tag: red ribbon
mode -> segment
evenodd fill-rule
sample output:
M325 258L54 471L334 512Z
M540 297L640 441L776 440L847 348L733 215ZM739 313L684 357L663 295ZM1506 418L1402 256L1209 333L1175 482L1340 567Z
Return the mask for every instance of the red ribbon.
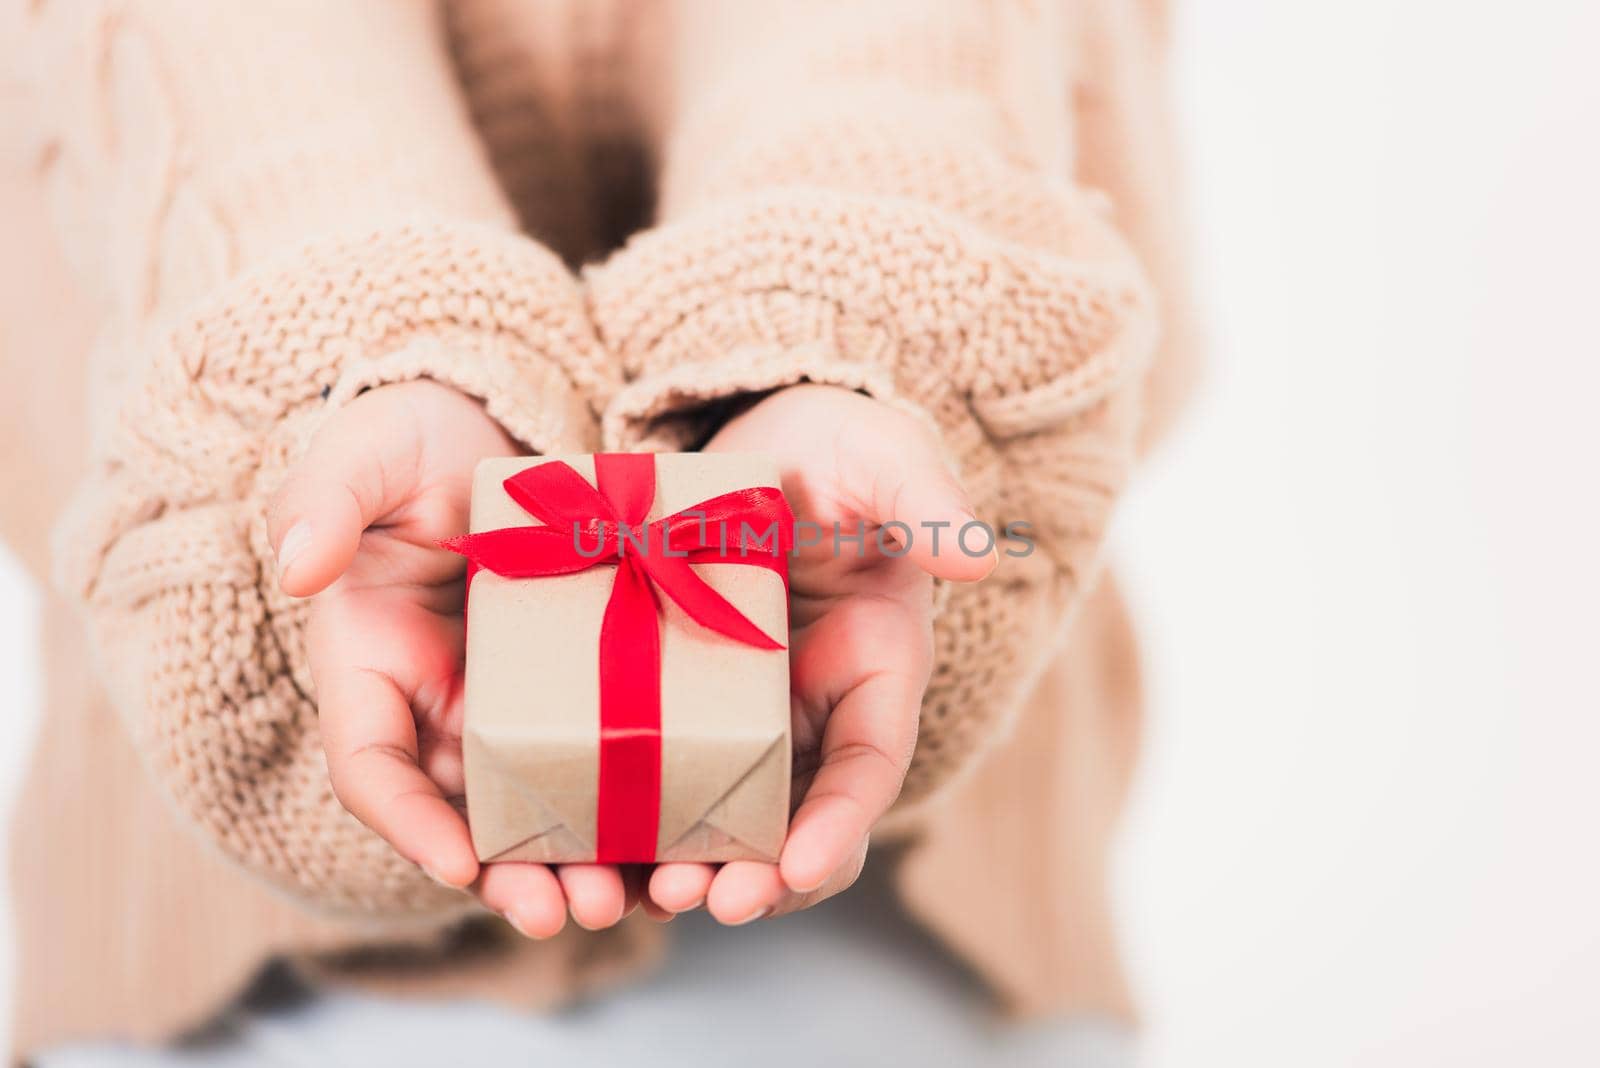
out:
M660 631L658 589L697 622L739 643L766 650L783 649L692 570L696 563L733 563L768 567L786 580L794 520L780 490L768 486L724 493L645 526L656 492L654 456L647 454L596 454L594 487L566 462L552 461L519 472L502 483L511 499L546 526L508 528L469 534L439 544L468 558L468 582L479 567L514 580L570 574L606 564L617 568L599 639L600 739L596 861L604 863L649 862L655 860L661 785Z

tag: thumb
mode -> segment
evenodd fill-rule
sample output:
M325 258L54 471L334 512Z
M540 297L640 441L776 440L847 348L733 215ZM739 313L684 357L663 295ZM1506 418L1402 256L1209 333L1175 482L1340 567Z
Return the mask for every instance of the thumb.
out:
M933 434L903 415L896 431L886 433L883 425L856 424L855 441L845 450L848 492L864 517L885 528L899 543L904 555L933 577L966 583L984 578L994 569L998 560L993 529L977 520L968 494L944 460L941 449Z
M292 597L308 597L323 590L345 572L356 556L364 530L404 504L413 492L417 476L414 464L403 462L409 452L406 426L396 418L395 406L384 403L380 390L360 397L338 412L317 432L304 456L296 463L268 509L268 536L276 558L280 588Z

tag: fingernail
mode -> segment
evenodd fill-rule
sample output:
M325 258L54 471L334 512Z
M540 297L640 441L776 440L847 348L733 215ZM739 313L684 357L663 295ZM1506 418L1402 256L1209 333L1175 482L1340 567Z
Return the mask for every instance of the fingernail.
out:
M668 910L675 914L694 910L699 908L705 903L705 895L702 895L693 902L680 908Z
M528 932L509 910L502 914L502 918L521 936L532 940L540 940Z
M598 932L614 926L625 918L628 912L624 912L611 921L592 925L579 917L574 911L571 917L577 925L586 931Z
M300 520L291 527L282 540L277 553L277 567L280 578L287 572L297 558L311 545L312 533L308 521Z
M824 871L812 884L803 886L795 884L787 875L783 876L784 881L790 891L797 894L808 894L819 889L828 879L830 872Z
M771 906L760 908L757 912L756 912L742 920L737 921L727 925L733 927L743 926L760 920L771 914L773 910Z

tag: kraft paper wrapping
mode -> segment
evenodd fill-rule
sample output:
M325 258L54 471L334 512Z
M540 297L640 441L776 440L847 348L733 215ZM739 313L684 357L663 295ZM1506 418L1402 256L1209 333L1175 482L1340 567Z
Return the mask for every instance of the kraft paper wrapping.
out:
M469 821L477 854L482 861L581 862L595 858L599 744L599 646L601 623L618 567L604 563L577 574L513 580L480 570L471 581L468 610L463 745ZM665 595L660 595L662 778L656 857L661 861L777 860L789 816L791 754L788 653L747 647L700 626ZM656 457L656 497L647 520L653 521L730 490L779 485L776 464L767 457L744 454L661 454ZM782 577L763 567L713 562L693 565L699 575L765 633L787 645L787 599ZM483 460L474 473L471 532L540 524L506 495L502 483L508 476L541 463L564 460L593 485L595 472L592 456L572 455Z

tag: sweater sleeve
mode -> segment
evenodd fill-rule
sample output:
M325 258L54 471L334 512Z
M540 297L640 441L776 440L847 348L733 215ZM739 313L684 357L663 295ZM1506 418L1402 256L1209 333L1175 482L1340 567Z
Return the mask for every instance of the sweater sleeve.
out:
M617 446L684 447L708 435L725 399L809 379L857 389L919 414L938 428L955 466L992 527L1029 523L1033 552L1005 557L989 581L948 591L936 628L936 664L901 810L927 798L970 765L1009 725L1093 577L1107 518L1132 463L1140 406L1137 387L1157 334L1149 287L1098 193L1075 186L1065 35L1056 5L957 0L896 0L868 5L806 2L772 4L688 2L672 6L673 83L658 117L661 164L658 224L587 275L595 324L628 380L605 413L605 435Z
M40 72L41 151L68 245L108 313L91 365L92 472L56 531L57 572L84 604L106 685L180 810L230 857L312 904L374 914L429 913L460 906L341 809L327 782L304 646L305 606L279 593L265 529L265 504L326 414L368 386L428 376L471 394L530 450L588 450L597 443L596 398L608 390L606 369L575 282L553 255L516 233L460 103L432 5L418 2L211 4L134 0L114 4L36 5L29 56Z

